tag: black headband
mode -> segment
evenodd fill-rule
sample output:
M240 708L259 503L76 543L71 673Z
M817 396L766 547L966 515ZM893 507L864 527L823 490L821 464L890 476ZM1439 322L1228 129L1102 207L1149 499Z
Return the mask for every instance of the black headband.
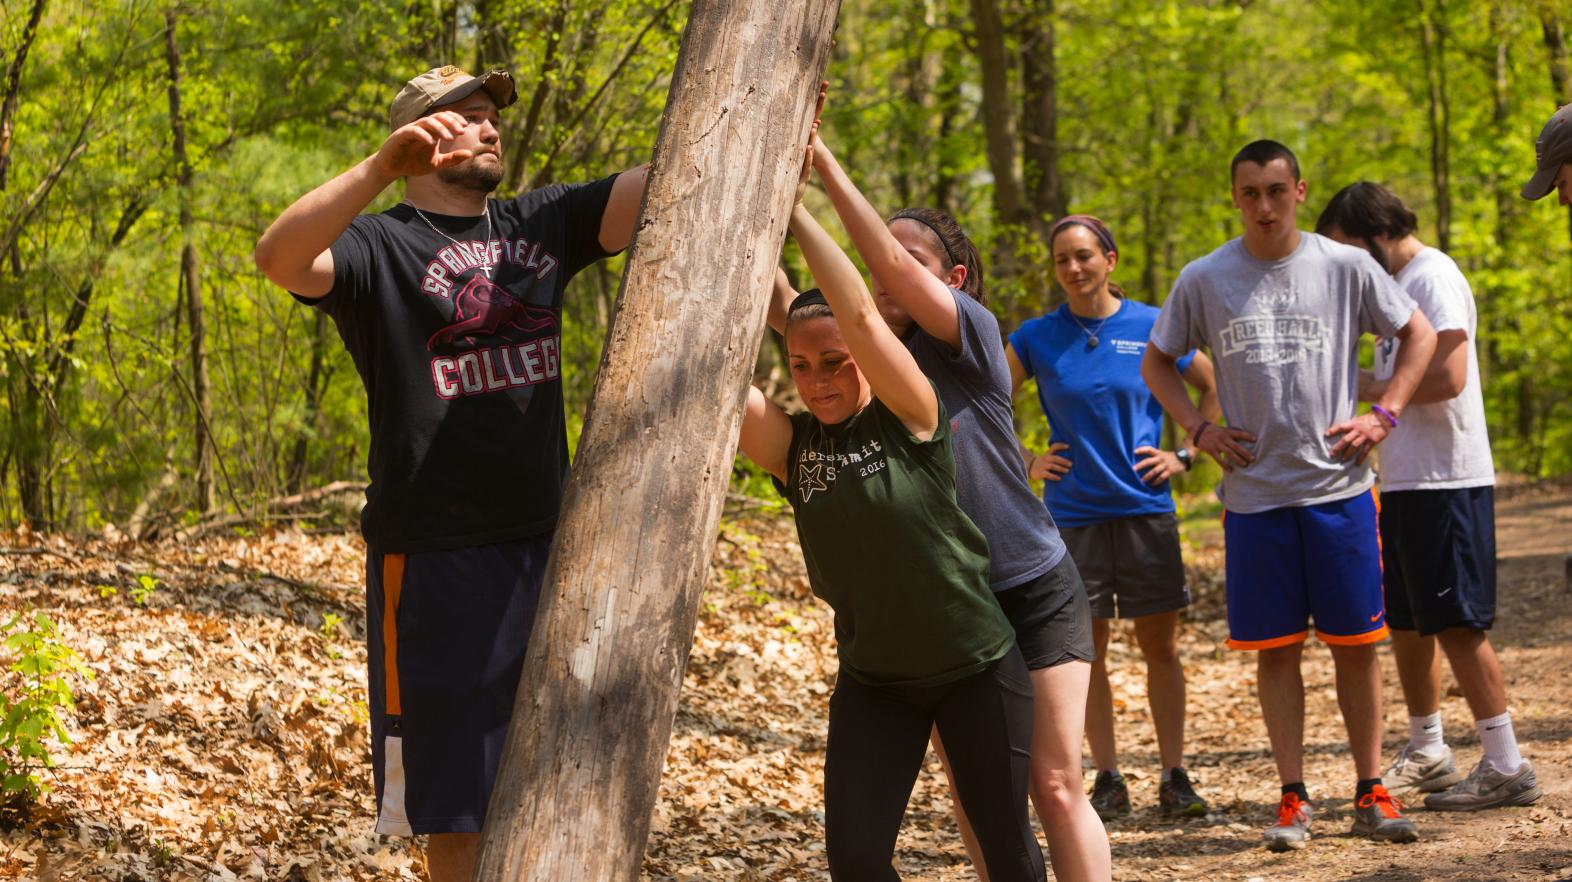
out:
M922 225L931 231L939 242L949 260L948 268L958 265L963 265L960 261L956 260L944 237L935 226L922 218L908 214L899 214L891 221L903 219L913 221Z
M802 292L793 300L787 311L788 316L800 309L815 305L823 305L828 306L827 301L819 288L814 288Z

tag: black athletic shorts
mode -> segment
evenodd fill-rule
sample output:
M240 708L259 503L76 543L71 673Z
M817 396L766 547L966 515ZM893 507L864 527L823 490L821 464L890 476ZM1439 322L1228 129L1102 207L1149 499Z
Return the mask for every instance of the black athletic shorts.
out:
M1084 585L1072 556L1066 553L1060 562L1037 578L1017 586L996 592L995 597L1014 628L1020 650L1030 670L1052 667L1074 660L1095 661L1096 655L1091 630L1091 614Z
M1191 600L1183 563L1176 516L1170 513L1119 518L1079 527L1063 527L1061 532L1084 580L1093 616L1100 619L1133 618L1170 612L1187 607Z
M1450 489L1381 492L1379 517L1387 623L1392 629L1415 630L1426 637L1454 627L1488 631L1494 624L1496 600L1496 553L1492 486Z
M541 589L551 538L549 534L516 542L443 551L395 554L368 547L367 584L369 703L378 833L396 835L480 832L495 779Z

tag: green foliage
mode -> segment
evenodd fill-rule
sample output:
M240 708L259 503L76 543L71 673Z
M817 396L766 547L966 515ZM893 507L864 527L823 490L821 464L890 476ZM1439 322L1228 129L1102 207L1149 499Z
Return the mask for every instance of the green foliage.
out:
M130 589L130 595L134 603L138 606L144 606L161 584L161 580L149 574L139 574L135 583Z
M221 504L233 509L333 480L364 477L368 414L363 386L333 327L261 278L249 257L258 235L291 201L372 153L384 136L386 107L400 83L427 65L506 66L517 74L521 100L502 114L508 194L553 181L592 180L648 160L656 136L687 6L671 0L498 0L405 4L395 16L373 0L198 0L173 6L192 187L176 186L164 34L168 4L144 0L50 4L22 70L7 172L0 194L0 396L0 524L80 529L125 523L144 502L171 527L196 505L190 479L199 423L213 435ZM1002 14L1019 167L1024 62L1043 14L1053 16L1058 164L1069 208L1103 216L1121 244L1116 278L1138 299L1159 304L1183 265L1239 233L1227 190L1227 158L1252 137L1274 137L1299 151L1311 192L1299 220L1307 228L1331 192L1361 177L1389 184L1419 213L1423 240L1447 247L1472 281L1479 306L1479 357L1498 468L1537 476L1572 472L1572 248L1565 211L1517 199L1542 120L1556 105L1542 23L1557 10L1539 0L1389 5L1354 2L1127 0L994 0ZM1007 332L1057 303L1044 245L1032 231L1048 208L1030 203L1026 223L995 216L998 187L987 159L975 0L844 0L823 135L877 208L938 205L954 213L985 252L991 303ZM563 302L563 379L571 441L576 444L624 266L619 257L581 272ZM180 270L180 197L189 198L204 307L211 402L205 424L193 412L192 347ZM0 58L13 59L31 1L0 0ZM740 462L732 489L759 500L777 498L761 471ZM775 392L788 388L780 351L765 346L755 379ZM369 207L380 212L403 196L395 184ZM1029 400L1021 408L1025 433L1041 432ZM1438 94L1445 138L1432 121L1431 94ZM1441 39L1427 51L1423 23Z
M39 778L39 771L53 766L51 743L65 749L72 742L65 725L67 715L74 707L74 696L69 682L72 677L94 679L78 655L61 641L56 625L40 610L30 616L17 612L0 626L4 658L9 660L4 690L0 692L0 808L31 803L49 789Z
M334 613L324 613L323 620L318 629L318 634L329 657L336 660L342 655L336 641L342 622L342 617Z

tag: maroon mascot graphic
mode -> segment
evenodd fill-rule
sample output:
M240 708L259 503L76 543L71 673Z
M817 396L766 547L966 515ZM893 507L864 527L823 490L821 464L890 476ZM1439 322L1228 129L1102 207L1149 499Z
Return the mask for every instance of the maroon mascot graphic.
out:
M440 345L452 345L462 337L469 346L475 345L476 337L493 336L510 327L525 333L537 332L555 328L556 317L549 309L528 305L483 276L475 275L454 297L453 323L437 331L428 341L427 348L433 351Z

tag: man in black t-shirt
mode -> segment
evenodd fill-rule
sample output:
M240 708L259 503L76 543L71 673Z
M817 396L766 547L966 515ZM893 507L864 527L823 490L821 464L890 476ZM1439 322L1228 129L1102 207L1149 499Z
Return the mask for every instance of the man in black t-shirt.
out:
M260 238L254 258L267 277L331 316L366 388L370 415L369 486L361 525L367 544L368 675L379 833L431 835L427 858L432 881L468 880L511 709L569 466L559 369L561 304L565 282L579 270L628 246L644 186L644 167L588 184L547 186L509 200L487 199L504 177L497 114L517 99L512 77L497 69L477 78L448 65L409 81L392 103L389 136L374 154L291 204ZM359 214L399 177L406 180L405 201L379 215Z

